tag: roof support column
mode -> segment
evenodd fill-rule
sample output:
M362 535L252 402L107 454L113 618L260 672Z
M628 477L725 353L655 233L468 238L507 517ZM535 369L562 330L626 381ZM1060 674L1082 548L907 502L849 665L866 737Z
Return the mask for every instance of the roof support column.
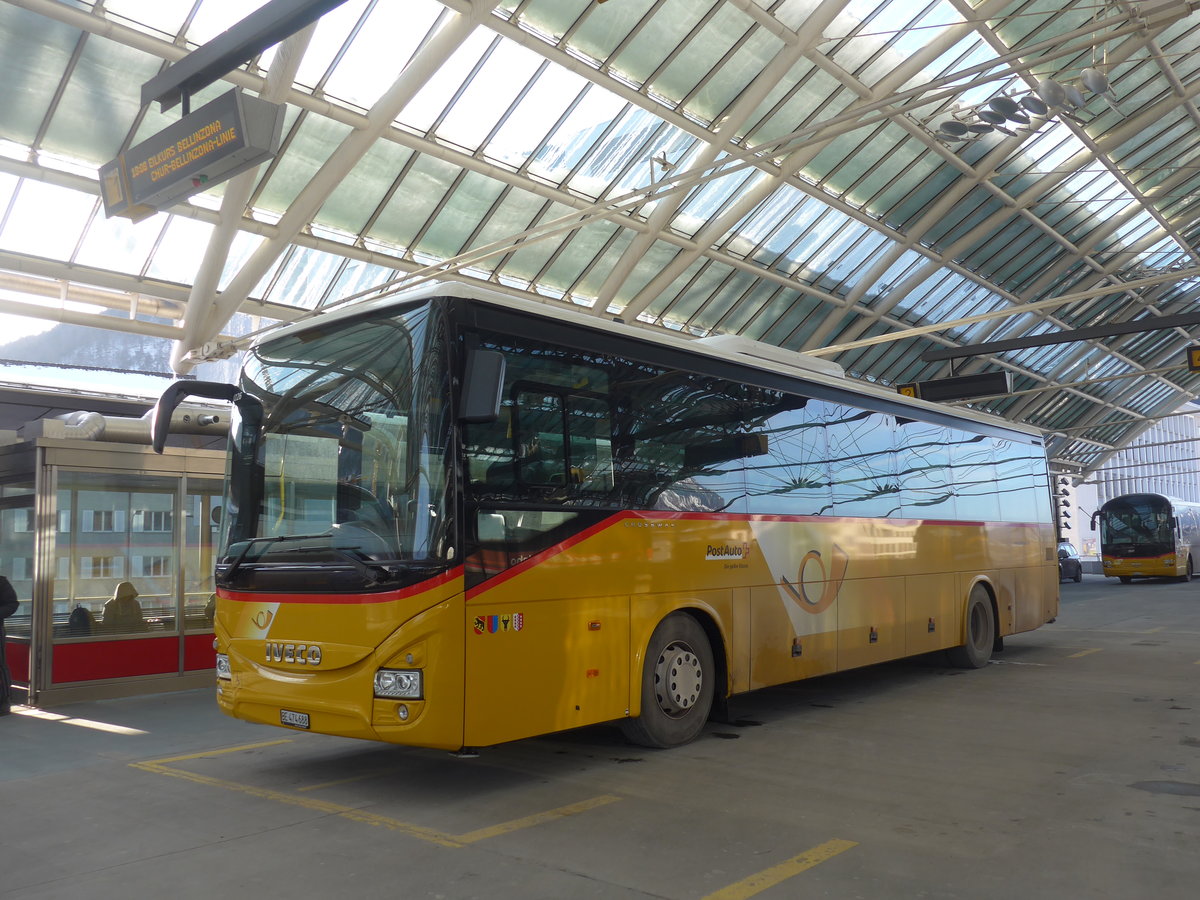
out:
M185 373L198 361L193 354L204 343L212 339L300 232L310 222L327 198L377 140L388 131L403 108L450 57L478 24L497 5L498 0L480 0L473 5L473 14L463 15L447 10L443 25L418 53L393 84L368 112L364 126L348 134L292 203L278 222L275 236L263 242L213 304L191 347L180 346L172 358L172 366L177 373Z
M773 176L762 176L751 186L723 213L704 226L695 236L696 249L680 253L631 300L621 315L630 322L646 309L662 291L694 261L784 183L784 178L798 172L819 153L828 142L819 136L813 142L802 145L787 155ZM882 79L872 90L875 100L865 100L849 108L866 107L906 83L972 29L971 24L963 23L946 30ZM993 9L1003 4L1004 0L988 0L976 13L984 17ZM829 63L824 68L829 71L836 67Z
M182 323L182 334L172 347L170 365L175 372L182 372L183 358L187 350L204 342L203 331L215 306L220 275L225 266L232 243L237 234L261 166L256 166L237 175L227 183L219 213L218 222L210 236L203 260L193 281ZM275 103L281 102L293 84L300 62L316 28L315 22L283 41L269 72L260 98Z
M810 16L805 24L806 37L802 38L784 28L778 34L786 43L745 91L741 93L717 130L685 170L699 175L710 168L724 147L729 146L746 120L788 71L810 50L817 45L826 27L843 8L843 0L824 0L819 9ZM592 310L593 314L605 315L610 304L637 264L651 248L686 200L687 192L679 191L659 200L656 208L647 220L647 229L636 233L633 240L603 282ZM751 3L749 8L762 10ZM745 4L740 4L744 10L750 13Z

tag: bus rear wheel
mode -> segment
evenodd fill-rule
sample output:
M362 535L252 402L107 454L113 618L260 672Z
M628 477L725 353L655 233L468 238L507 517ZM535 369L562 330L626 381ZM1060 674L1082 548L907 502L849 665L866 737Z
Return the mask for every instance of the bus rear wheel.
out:
M972 588L967 602L966 613L965 641L962 645L946 650L948 661L953 665L960 668L978 668L987 664L991 657L995 642L996 626L992 611L990 596L986 588L978 584Z
M676 612L663 619L652 634L644 659L641 683L641 716L621 722L626 739L641 746L664 749L688 743L700 733L712 707L716 675L712 650L704 630L694 618L686 613Z

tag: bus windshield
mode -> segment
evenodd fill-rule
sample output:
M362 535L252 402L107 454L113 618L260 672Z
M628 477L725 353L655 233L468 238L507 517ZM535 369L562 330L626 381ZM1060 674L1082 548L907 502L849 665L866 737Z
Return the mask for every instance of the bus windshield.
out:
M262 423L250 472L232 473L242 496L230 496L226 551L217 576L225 585L243 589L334 591L394 587L416 569L428 576L430 566L448 565L456 553L451 540L450 457L452 425L445 340L439 317L425 304L384 318L352 319L306 330L265 343L248 353L240 388L263 402Z
M1151 556L1175 550L1175 539L1171 506L1161 499L1150 495L1124 497L1106 504L1100 516L1101 542L1104 552L1121 556Z

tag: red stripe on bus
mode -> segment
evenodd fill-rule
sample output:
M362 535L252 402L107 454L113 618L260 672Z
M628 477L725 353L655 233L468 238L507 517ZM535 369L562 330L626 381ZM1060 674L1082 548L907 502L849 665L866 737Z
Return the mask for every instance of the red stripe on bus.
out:
M540 564L591 537L611 527L623 519L659 517L658 513L641 513L633 511L620 511L556 544L541 551L518 564L490 578L485 582L466 591L466 600L470 601L481 594ZM679 518L684 514L676 513L666 513L662 517Z
M442 586L450 582L463 577L464 570L461 565L444 573L398 590L378 593L364 594L325 593L321 594L292 594L236 592L223 589L217 591L222 599L238 602L274 603L287 604L374 604L391 602L417 595Z
M560 554L586 539L626 519L633 519L740 522L797 522L810 521L823 523L861 521L861 517L844 517L801 515L795 516L764 514L734 514L714 512L630 511L622 511L607 518L491 577L465 592L468 601ZM902 526L1009 527L1036 527L1045 523L1021 523L945 520L907 519L886 519L881 521Z

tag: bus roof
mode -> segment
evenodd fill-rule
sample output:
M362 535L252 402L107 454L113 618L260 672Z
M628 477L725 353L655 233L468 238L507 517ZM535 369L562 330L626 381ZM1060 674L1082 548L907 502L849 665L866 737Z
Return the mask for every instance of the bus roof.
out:
M970 409L951 407L902 395L895 390L866 381L849 378L836 363L796 351L734 335L717 335L701 338L689 338L679 334L632 325L619 319L604 318L575 310L556 301L539 302L472 284L450 281L433 282L373 300L356 303L288 325L263 335L256 345L334 321L351 318L434 297L452 297L472 300L617 335L643 343L678 349L776 374L783 374L878 398L917 410L933 410L959 418L1041 439L1043 430Z

